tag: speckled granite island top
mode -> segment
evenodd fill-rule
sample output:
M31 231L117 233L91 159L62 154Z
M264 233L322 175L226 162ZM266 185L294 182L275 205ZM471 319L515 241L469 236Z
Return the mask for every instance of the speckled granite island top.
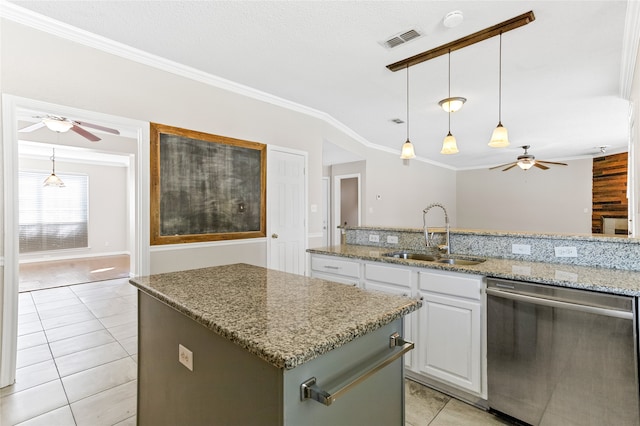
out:
M362 336L418 309L421 305L420 301L404 297L366 291L353 287L298 275L280 272L246 264L229 265L133 278L130 282L144 292L167 304L218 334L239 345L278 368L291 369Z
M532 282L630 296L640 296L640 272L634 271L610 269L541 262L534 262L497 258L486 258L485 262L475 265L453 265L415 260L408 260L382 256L385 253L393 250L370 246L352 245L341 245L332 247L309 249L308 252L318 254L403 265L461 272L500 278Z

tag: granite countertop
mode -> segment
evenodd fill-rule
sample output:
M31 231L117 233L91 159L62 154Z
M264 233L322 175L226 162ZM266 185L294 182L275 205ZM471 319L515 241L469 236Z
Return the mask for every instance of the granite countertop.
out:
M291 369L347 343L418 309L422 305L419 300L376 292L370 292L350 286L245 264L236 264L132 278L129 282L144 292L167 304L218 334L239 345L278 368Z
M310 253L373 261L434 269L454 271L500 278L532 282L616 294L634 296L640 296L640 272L615 269L600 268L541 262L530 262L510 259L492 258L488 257L485 262L475 265L453 265L386 257L382 256L383 253L400 250L368 246L354 245L342 245L332 247L309 249Z

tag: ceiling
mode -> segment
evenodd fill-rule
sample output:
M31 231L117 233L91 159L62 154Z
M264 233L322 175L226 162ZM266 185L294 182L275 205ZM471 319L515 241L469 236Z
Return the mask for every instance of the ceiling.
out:
M445 156L439 153L443 139L447 133L448 117L437 102L447 96L448 56L439 57L409 68L409 130L418 158L456 169L481 168L509 162L521 153L520 145L531 145L530 153L543 160L563 160L600 153L599 146L608 146L609 153L627 150L628 133L629 64L634 64L637 41L630 35L638 20L635 6L627 9L627 1L600 1L150 1L14 1L10 2L73 26L175 62L321 112L350 129L361 142L398 153L407 136L407 124L394 124L393 119L407 120L407 71L390 72L387 65L449 42L532 10L537 18L531 23L502 35L502 122L509 131L511 146L500 150L486 146L498 121L499 43L498 36L451 53L451 95L469 99L461 111L451 115L451 130L458 142L459 154ZM382 41L411 29L417 29L423 36L393 49L383 48ZM355 155L340 156L336 144L326 141L325 153L332 163L357 159ZM464 21L454 29L443 26L443 17L453 9L463 11Z

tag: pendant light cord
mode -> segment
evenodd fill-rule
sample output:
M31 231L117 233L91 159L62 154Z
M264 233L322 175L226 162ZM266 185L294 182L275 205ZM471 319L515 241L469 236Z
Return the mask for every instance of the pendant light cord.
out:
M501 78L502 70L502 31L500 32L499 43L499 123L501 123L501 103L502 93L501 95L502 89L502 76Z
M407 109L407 141L409 141L409 66L407 63L406 69L407 73L406 77L407 97L406 95Z
M448 116L448 131L450 135L450 131L451 125L451 92L450 88L451 84L451 59L450 54L451 56L451 50L449 50L448 55L448 97L449 101Z

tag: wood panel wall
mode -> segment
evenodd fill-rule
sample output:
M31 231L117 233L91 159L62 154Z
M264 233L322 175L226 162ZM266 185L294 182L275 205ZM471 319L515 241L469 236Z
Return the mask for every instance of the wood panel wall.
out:
M609 155L593 159L592 222L592 233L602 233L602 217L627 218L628 214L628 202L626 194L627 188L627 177L628 153L621 153L619 154Z

